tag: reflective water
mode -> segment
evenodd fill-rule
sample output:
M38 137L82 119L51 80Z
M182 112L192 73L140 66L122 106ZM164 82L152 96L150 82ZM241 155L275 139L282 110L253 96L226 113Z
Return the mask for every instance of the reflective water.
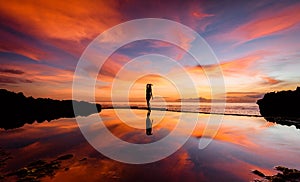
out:
M212 112L217 113L234 114L250 116L260 116L259 108L257 104L255 103L214 103L216 109L225 107L225 110L221 109L223 111L212 111L211 109L212 103L208 102L200 102L200 104L192 102L151 102L151 106L157 108L165 108L172 111L181 111L183 107L185 111L198 112L206 112L210 113ZM146 107L146 102L129 102L131 103L123 102L115 102L113 105L117 107L120 106L129 106ZM104 108L112 106L111 102L101 102L101 104Z
M138 165L121 163L108 158L101 154L90 145L81 133L75 119L60 119L49 122L28 124L21 128L6 131L0 130L0 147L11 154L12 159L7 160L7 164L2 170L3 174L13 171L31 162L39 159L52 160L63 154L74 154L74 158L61 164L69 170L59 169L53 177L42 178L42 181L134 181L201 181L247 181L259 178L250 172L254 169L258 169L268 175L278 173L271 168L277 165L281 165L292 168L300 168L300 131L293 126L285 126L267 122L262 117L232 116L224 116L222 124L217 134L209 145L202 150L198 149L199 140L203 137L203 131L206 124L211 125L217 124L209 121L210 114L203 114L189 113L190 117L199 116L197 125L187 142L177 151L165 159L151 163ZM147 123L147 110L116 110L108 109L101 111L100 115L106 127L117 137L127 142L140 144L151 143L162 139L172 132L178 123L181 113L177 112L152 111L149 117L151 124ZM105 138L101 138L101 125L97 122L89 127L89 131L113 150L119 150L115 143L106 142ZM187 130L179 129L175 137L181 137L185 135ZM87 121L94 119L96 114L83 118ZM152 135L146 134L150 127ZM135 119L127 113L134 113ZM115 114L121 115L122 120ZM175 144L171 141L170 145ZM163 148L167 146L159 146Z

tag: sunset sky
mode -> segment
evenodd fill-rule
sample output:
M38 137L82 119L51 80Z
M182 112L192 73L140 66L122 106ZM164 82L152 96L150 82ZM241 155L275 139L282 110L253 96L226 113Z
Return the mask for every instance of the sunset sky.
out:
M142 1L136 0L114 1L58 1L54 0L42 1L29 0L25 1L0 1L0 64L0 84L2 88L17 92L23 92L26 96L41 97L48 97L58 99L71 99L73 75L80 56L91 41L104 31L114 26L127 21L142 18L163 18L179 22L193 29L206 40L220 62L223 73L228 101L237 101L254 102L266 92L280 90L293 90L300 85L300 4L299 0L273 1L269 0L239 1L183 1L179 0L169 1ZM99 73L96 98L100 101L109 101L112 83L121 79L126 83L126 77L118 78L117 74L129 61L139 56L150 54L160 54L171 58L180 63L191 76L199 93L199 97L210 99L209 85L202 70L213 71L216 65L196 65L183 50L166 42L151 40L133 42L117 50L106 62ZM171 101L179 98L175 87L170 81L158 75L149 74L134 81L130 91L130 99L143 100L145 93L144 84L149 82L154 84L153 91L155 96ZM148 66L136 64L126 68L126 75L134 75L137 69L146 75ZM174 70L169 70L170 78L180 80L181 76ZM154 64L155 60L149 60L149 65ZM148 69L159 69L159 67L152 66ZM168 63L160 63L164 68ZM130 31L124 33L130 35Z

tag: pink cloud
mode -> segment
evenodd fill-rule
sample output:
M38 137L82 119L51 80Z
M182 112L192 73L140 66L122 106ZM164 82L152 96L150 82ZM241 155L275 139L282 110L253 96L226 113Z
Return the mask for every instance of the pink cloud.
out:
M219 34L213 37L213 40L220 41L226 41L235 42L236 45L240 44L256 39L276 34L281 33L292 28L296 25L300 23L300 16L299 11L300 5L298 4L296 5L290 6L286 8L283 8L278 11L274 11L272 7L268 9L261 13L257 13L251 20L235 27L229 31L221 34Z
M241 26L234 31L233 34L237 33L238 34L247 40L251 40L269 35L286 30L292 27L300 22L300 16L299 11L300 5L296 5L288 8L276 13L273 12L275 11L266 12L266 15L260 18L258 18L246 24Z

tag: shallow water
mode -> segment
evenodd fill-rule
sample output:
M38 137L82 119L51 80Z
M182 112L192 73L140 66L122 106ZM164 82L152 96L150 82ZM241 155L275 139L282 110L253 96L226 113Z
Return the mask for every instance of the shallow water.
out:
M255 103L213 103L214 104L214 108L212 110L212 103L209 102L202 102L198 103L190 102L151 102L151 106L155 108L164 108L173 111L180 111L182 110L192 112L198 112L226 114L230 115L231 114L236 115L236 114L240 115L251 116L260 116L259 108L257 104ZM112 105L116 107L121 106L129 106L146 107L146 102L114 102L113 104L110 102L102 102L100 103L104 108L107 107L111 107ZM225 107L224 109L223 111L223 107Z
M210 119L213 115L205 114L188 113L181 121L182 113L176 112L152 111L149 117L152 122L152 135L146 135L147 110L119 110L107 109L100 112L101 121L97 120L97 113L86 117L80 117L87 122L79 123L82 129L90 135L96 147L100 145L108 148L112 151L124 151L123 146L113 142L103 136L103 123L113 135L127 142L141 145L154 143L167 137L176 129L173 133L173 140L169 140L166 144L148 151L163 151L170 147L177 145L182 138L190 134L192 135L181 148L171 155L159 161L146 164L127 164L113 160L101 154L89 144L79 129L76 119L64 118L48 122L28 124L21 128L6 131L0 130L0 147L11 154L12 159L7 160L6 166L1 170L3 174L13 171L31 162L39 159L52 160L63 154L72 154L76 157L62 163L63 168L57 171L53 177L44 177L42 181L130 181L156 181L160 180L169 181L215 181L219 180L226 181L247 181L259 178L250 172L254 169L258 169L268 175L278 173L273 170L274 166L281 165L292 168L300 168L300 130L292 126L284 126L268 122L260 117L234 116L224 116L217 134L204 150L198 148L199 140L210 141L214 129L218 129L218 122ZM191 134L183 127L190 127L194 118L198 118L196 127ZM129 154L147 159L148 156L140 156L146 151L141 151L141 153ZM211 131L204 133L206 125ZM179 121L185 124L178 128ZM7 178L7 180L14 180L14 178Z

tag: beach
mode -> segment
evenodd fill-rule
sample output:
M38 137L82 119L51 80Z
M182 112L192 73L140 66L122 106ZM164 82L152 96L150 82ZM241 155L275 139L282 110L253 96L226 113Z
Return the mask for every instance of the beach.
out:
M129 143L140 144L154 143L168 137L175 127L177 133L172 132L174 139L178 139L190 135L185 144L169 156L158 161L145 164L128 164L113 160L97 151L86 139L81 132L83 126L82 123L77 123L75 118L62 118L48 122L26 124L20 128L8 130L1 129L0 133L2 150L6 152L9 158L1 168L1 174L6 175L21 168L36 160L52 161L62 155L73 154L70 159L62 160L59 168L55 169L52 175L46 175L39 180L44 181L131 181L137 179L143 181L219 181L248 181L261 178L251 172L253 170L258 170L270 176L277 173L273 168L278 165L300 169L300 146L299 142L300 130L293 126L286 126L268 122L262 117L224 115L221 123L211 120L212 114L186 113L183 121L180 112L153 110L149 116L152 121L152 135L146 135L147 110L137 109L104 109L100 112L86 117L78 116L87 121L85 131L90 133L95 139L112 150L120 150L120 146L106 140L102 135L103 125L116 137ZM177 128L178 122L191 122L194 117L198 118L194 129L189 133L184 129ZM218 129L217 134L212 138L203 132L206 127ZM210 141L206 148L199 149L199 140ZM169 140L168 145L160 146L163 152L164 147L176 146L176 140ZM18 177L12 175L6 180L14 180ZM99 114L101 121L96 120Z
M52 0L43 1L0 1L1 35L0 56L0 99L1 103L0 138L0 182L92 182L96 181L149 182L247 181L262 182L300 181L300 40L300 1L293 0L281 1L272 0L256 1L198 1L186 0L160 1L156 0L104 1L71 1Z

